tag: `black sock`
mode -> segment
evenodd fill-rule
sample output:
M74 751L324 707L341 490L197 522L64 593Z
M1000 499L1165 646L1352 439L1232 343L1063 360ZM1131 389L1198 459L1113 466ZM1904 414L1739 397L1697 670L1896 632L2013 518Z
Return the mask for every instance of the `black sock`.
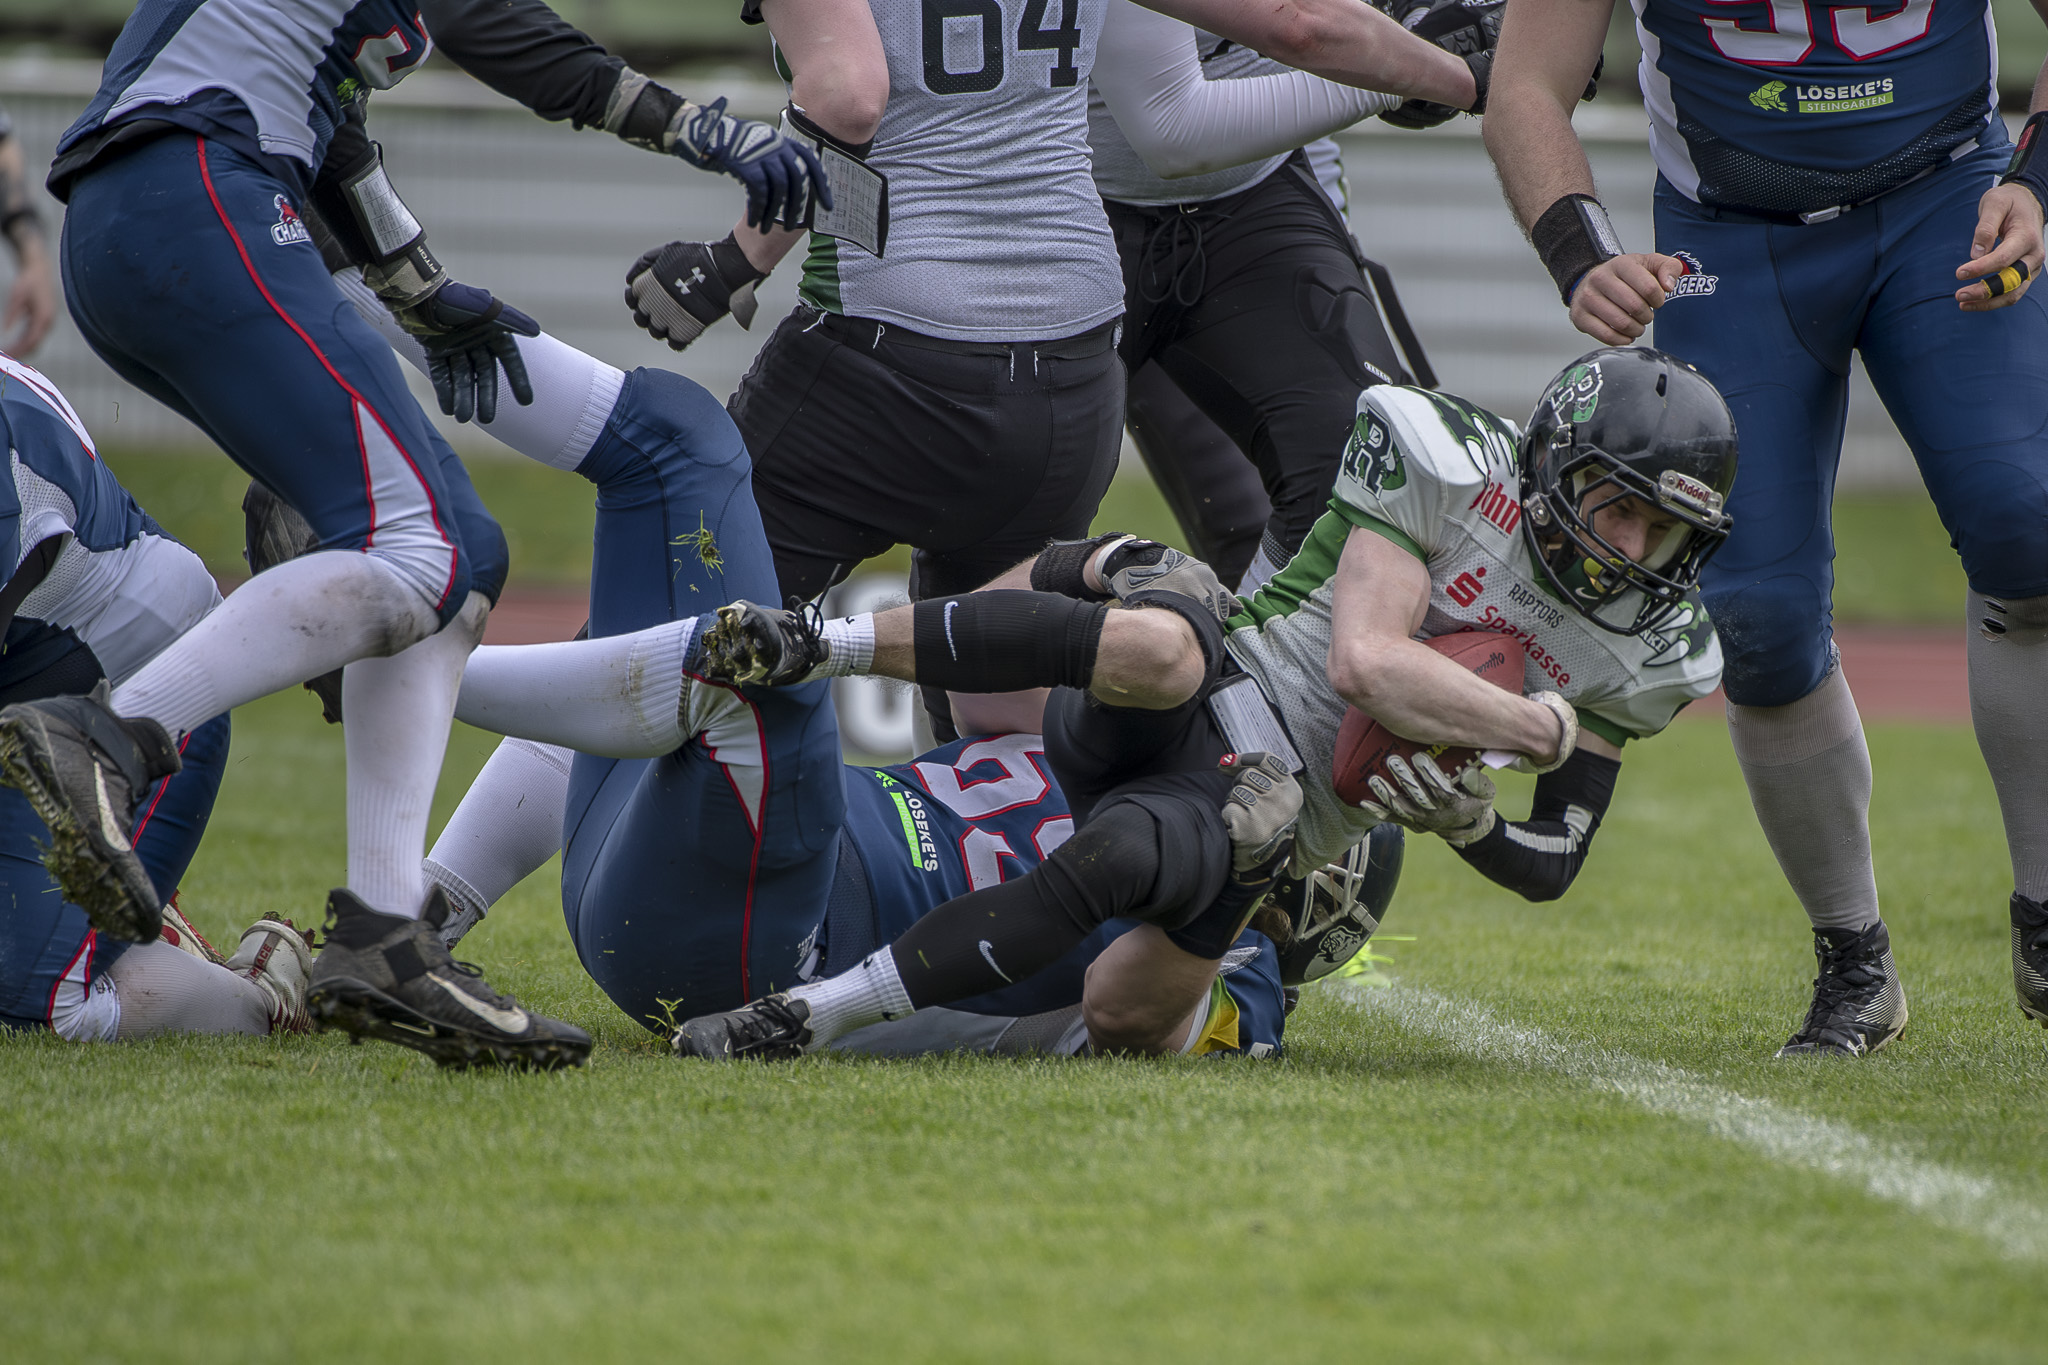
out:
M1108 607L1047 593L1017 590L995 590L927 600L913 605L913 639L918 683L924 686L967 692L1006 692L1044 686L1087 687L1091 679Z

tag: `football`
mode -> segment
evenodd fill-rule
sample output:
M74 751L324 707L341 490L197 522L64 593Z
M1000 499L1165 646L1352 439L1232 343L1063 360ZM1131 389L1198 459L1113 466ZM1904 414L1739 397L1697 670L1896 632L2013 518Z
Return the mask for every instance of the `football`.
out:
M1333 789L1348 804L1372 799L1369 778L1386 774L1385 762L1391 756L1406 758L1426 752L1446 774L1454 779L1480 756L1475 748L1441 743L1427 743L1401 738L1355 707L1349 709L1340 727L1332 762ZM1425 645L1501 688L1520 693L1525 655L1512 639L1494 632L1459 632L1426 640Z

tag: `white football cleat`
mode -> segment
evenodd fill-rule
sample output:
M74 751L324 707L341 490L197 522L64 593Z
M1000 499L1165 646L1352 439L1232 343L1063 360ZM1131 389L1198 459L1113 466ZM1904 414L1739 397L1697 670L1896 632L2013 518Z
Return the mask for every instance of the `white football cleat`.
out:
M313 955L305 938L288 920L266 914L244 932L237 952L224 966L258 986L271 999L271 1032L309 1033L311 1025L305 1002Z
M175 893L162 909L162 941L213 965L224 965L226 960L184 916Z

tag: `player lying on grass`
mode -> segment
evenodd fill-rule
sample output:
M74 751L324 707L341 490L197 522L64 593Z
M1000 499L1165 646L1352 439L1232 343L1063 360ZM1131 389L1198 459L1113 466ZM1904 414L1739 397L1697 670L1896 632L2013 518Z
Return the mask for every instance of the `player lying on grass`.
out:
M588 639L550 645L484 648L471 657L456 709L463 721L513 736L490 759L434 847L427 868L455 910L439 927L451 943L511 887L561 850L564 912L581 961L610 999L642 1023L735 1007L756 995L854 964L935 907L1059 857L1073 820L1033 734L1038 704L962 699L982 736L946 745L911 763L877 770L844 766L828 686L743 690L701 680L698 638L716 618L699 608L775 582L738 433L718 403L694 383L662 370L617 371L545 335L520 342L536 394L532 407L502 410L484 428L535 460L579 473L599 488ZM1377 925L1398 876L1399 839L1381 839L1369 855L1304 880L1284 916L1261 920L1289 949L1283 956L1259 932L1233 934L1224 985L1186 1012L1176 1044L1192 1051L1279 1045L1282 976L1301 981L1341 966ZM1113 971L1129 923L1105 924L1060 967L1016 991L995 987L945 1024L861 1040L880 1051L963 1045L1077 1047L1082 973ZM417 359L418 347L381 322L392 342ZM379 321L359 285L351 295Z
M231 962L224 963L176 910L174 894L208 820L227 758L230 722L223 714L186 735L166 777L136 786L143 798L132 832L134 851L163 900L164 933L154 942L134 945L103 934L60 891L42 863L49 832L21 793L0 788L0 1029L48 1028L67 1040L102 1040L174 1032L266 1033L279 1028L304 1029L303 997L309 961L307 944L288 923L266 917L247 930ZM52 383L35 370L0 354L0 439L10 453L11 475L0 487L0 550L7 576L0 594L0 704L54 697L53 706L84 715L83 694L119 684L221 602L215 582L196 555L167 536L132 499L97 456L90 434Z
M1096 916L1141 913L1163 926L1128 952L1122 1002L1160 1041L1208 987L1231 930L1222 873L1222 829L1190 803L1116 804L1118 795L1202 781L1223 752L1257 747L1298 751L1306 797L1293 854L1296 868L1332 861L1386 819L1442 835L1483 874L1535 900L1560 895L1576 874L1612 795L1623 742L1660 731L1683 705L1713 690L1722 662L1712 628L1693 594L1701 565L1728 531L1721 505L1736 473L1735 431L1724 403L1696 371L1654 350L1599 350L1564 371L1539 401L1528 430L1442 394L1384 385L1364 392L1330 507L1297 556L1246 604L1236 605L1197 564L1109 539L1052 547L983 592L827 623L740 602L704 642L708 677L806 687L832 674L878 673L964 691L1059 686L1047 711L1047 757L1099 862L1079 886L1054 885L1042 870L938 910L852 972L686 1025L679 1038L700 1055L789 1055L883 1016L965 997L1041 969L1089 932ZM1344 802L1332 783L1339 727L1353 705L1402 736L1512 754L1541 774L1530 821L1499 820L1484 774L1442 774L1424 754L1380 781L1377 805ZM1459 631L1499 631L1523 645L1528 696L1482 682L1418 641Z

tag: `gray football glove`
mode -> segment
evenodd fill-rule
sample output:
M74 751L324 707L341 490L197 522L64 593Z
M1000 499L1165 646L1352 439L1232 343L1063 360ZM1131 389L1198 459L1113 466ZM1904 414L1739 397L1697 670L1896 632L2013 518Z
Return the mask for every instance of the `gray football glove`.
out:
M1290 857L1303 800L1300 784L1275 754L1261 752L1225 755L1218 767L1237 776L1222 810L1222 818L1231 838L1233 879L1241 883L1259 882L1272 876Z
M1161 543L1130 537L1111 547L1103 557L1099 572L1105 584L1120 602L1141 591L1171 591L1203 603L1222 623L1238 610L1238 599L1223 586L1208 564Z
M759 307L754 287L768 276L753 268L731 234L717 243L676 241L644 253L628 271L625 298L637 325L679 352L729 311L743 329L749 329Z
M1419 832L1437 834L1454 847L1462 847L1487 835L1496 821L1493 804L1498 792L1485 772L1475 765L1457 779L1447 776L1428 754L1421 752L1408 761L1394 755L1385 762L1395 781L1376 775L1367 782L1376 800L1359 802L1360 808L1382 820Z

